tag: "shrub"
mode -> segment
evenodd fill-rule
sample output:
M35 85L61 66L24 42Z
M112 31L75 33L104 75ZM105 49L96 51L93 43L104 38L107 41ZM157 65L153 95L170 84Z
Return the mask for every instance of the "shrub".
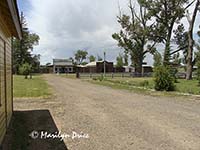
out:
M170 72L170 69L168 67L164 66L157 66L159 67L155 67L154 71L155 83L155 90L160 91L173 91L175 90L174 79Z
M171 68L170 71L170 73L174 79L174 82L177 83L178 83L177 72L178 74L178 69L176 68Z
M25 79L27 79L27 76L30 74L31 70L31 65L30 65L27 63L24 64L19 67L19 71L20 75L25 75Z

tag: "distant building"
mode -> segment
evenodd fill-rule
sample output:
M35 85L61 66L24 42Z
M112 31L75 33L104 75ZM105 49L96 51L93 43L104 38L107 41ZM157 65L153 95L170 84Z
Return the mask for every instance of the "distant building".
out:
M135 72L135 68L131 66L123 66L123 68L124 68L126 73L128 73Z
M48 73L53 73L53 65L41 65L40 68L40 73L45 73L50 74Z
M153 67L149 65L143 65L142 67L142 71L144 74L147 73L153 73Z
M72 60L68 59L53 59L53 73L73 73L74 71L74 66Z
M104 71L104 61L96 61L98 62L94 61L96 62L91 62L85 65L78 65L77 67L79 72L82 73L103 73ZM111 62L105 61L105 69L106 73L110 73L114 71L113 62Z

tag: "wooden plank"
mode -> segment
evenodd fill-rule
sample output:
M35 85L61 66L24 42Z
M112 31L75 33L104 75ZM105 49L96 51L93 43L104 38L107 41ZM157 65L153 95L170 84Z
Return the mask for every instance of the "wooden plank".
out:
M11 84L12 76L12 68L11 64L12 59L11 54L11 38L5 38L7 37L5 31L4 33L4 29L2 27L2 21L0 17L0 100L2 105L0 107L0 143L2 141L6 131L6 129L8 126L10 122L12 114L12 82Z
M7 88L6 73L6 49L7 51L6 46L6 42L4 42L4 84L5 88L4 89L5 95L4 99L5 97L5 115L6 123L6 127L8 127L8 123L7 125L8 120L7 122L8 118L7 105Z
M6 133L6 127L5 122L0 130L0 142L1 144L3 140Z

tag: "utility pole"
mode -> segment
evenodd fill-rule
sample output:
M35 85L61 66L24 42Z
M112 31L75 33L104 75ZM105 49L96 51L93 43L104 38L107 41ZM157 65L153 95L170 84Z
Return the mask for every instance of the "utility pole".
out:
M105 79L106 71L106 52L104 52L104 77Z

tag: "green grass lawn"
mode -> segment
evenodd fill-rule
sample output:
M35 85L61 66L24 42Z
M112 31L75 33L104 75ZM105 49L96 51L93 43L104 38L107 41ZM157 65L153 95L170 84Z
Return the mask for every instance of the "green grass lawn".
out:
M177 84L176 82L176 91L183 93L187 93L192 94L200 95L200 86L198 85L198 81L194 79L195 80L188 80L180 79L179 79Z
M122 78L118 77L120 78L106 78L105 80L101 81L100 81L97 79L90 82L96 83L102 85L107 85L116 88L120 88L134 90L134 91L136 90L140 92L145 92L145 91L149 93L149 91L151 92L154 88L154 79L152 78ZM188 80L190 81L183 79L179 79L177 84L175 82L176 88L175 92L189 94L191 94L200 95L200 86L198 85L198 81L194 79L195 80ZM173 94L174 92L167 92L165 93Z
M15 98L20 97L20 98L23 97L27 98L29 97L33 97L40 98L38 97L44 98L48 98L51 94L50 90L48 85L41 75L36 75L31 79L24 79L24 76L22 76L14 75L14 83L13 81L14 87L14 96Z

